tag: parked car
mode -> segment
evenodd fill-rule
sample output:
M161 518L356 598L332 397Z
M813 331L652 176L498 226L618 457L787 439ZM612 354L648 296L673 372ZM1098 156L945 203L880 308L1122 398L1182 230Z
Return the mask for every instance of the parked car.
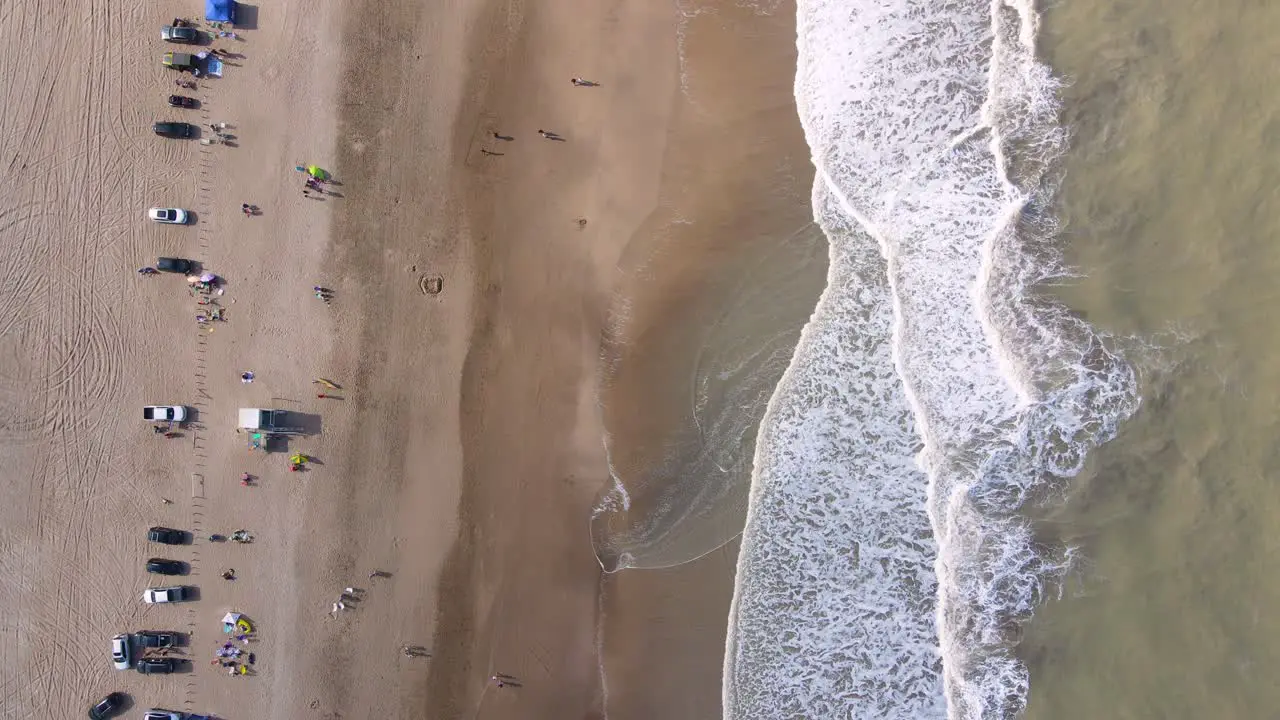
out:
M189 72L197 70L196 57L188 53L184 53L166 52L162 59L162 64L166 67L184 72Z
M189 217L187 211L182 209L174 208L151 208L148 212L148 218L154 222L168 224L187 224Z
M179 95L170 95L168 98L168 104L172 107L176 107L186 109L195 109L199 107L199 101L195 98Z
M190 138L195 137L197 133L197 129L194 125L183 122L174 122L165 121L153 123L153 129L154 133L163 137L176 138Z
M175 672L178 668L178 660L174 658L142 658L137 661L136 670L142 674L170 674Z
M155 526L148 529L148 541L171 545L181 545L187 543L187 534L185 531L159 526Z
M147 560L146 567L147 572L162 575L184 575L186 571L185 563L173 560L158 558L152 558Z
M125 700L124 694L119 692L112 692L89 709L88 716L91 720L106 720L118 714L123 707Z
M153 708L145 712L142 720L184 720L189 717L186 713L182 713L163 709L157 709Z
M170 406L144 406L143 416L145 421L154 422L172 422L179 423L184 422L187 418L187 409L181 405L172 405Z
M144 591L142 598L144 602L148 604L169 603L181 602L187 599L189 595L189 589L185 586L170 586L172 587L149 588Z
M133 635L139 646L147 649L176 647L178 644L178 637L176 633L165 631L141 631Z
M192 27L186 26L171 26L167 25L161 27L161 40L168 42L191 44L199 41L199 31Z
M118 634L112 638L112 658L114 666L117 670L125 670L132 666L131 644L129 636L125 634Z
M187 274L193 270L195 266L194 261L181 258L159 257L156 266L159 271L181 274Z

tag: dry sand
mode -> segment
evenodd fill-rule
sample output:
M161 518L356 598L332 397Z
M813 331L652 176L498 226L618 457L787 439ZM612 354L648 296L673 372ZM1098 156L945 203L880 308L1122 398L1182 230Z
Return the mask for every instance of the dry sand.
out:
M654 204L676 74L672 7L663 4L495 3L276 2L252 7L243 42L215 42L244 55L198 89L201 111L166 109L174 74L159 67L158 25L193 8L167 0L144 6L14 3L0 26L5 82L0 121L0 274L4 341L0 351L0 601L0 717L70 716L110 690L126 690L138 708L158 706L228 717L590 717L602 707L596 640L600 574L588 543L587 510L605 472L594 395L595 358L618 252ZM306 473L287 473L284 453L251 454L233 427L239 406L275 406L304 414L321 432L290 444L318 460ZM110 635L144 628L190 632L190 673L166 678L113 671L108 656ZM227 323L202 331L181 278L135 276L160 253L192 256L226 279ZM226 610L244 611L257 625L255 676L230 678L209 664ZM144 559L154 554L189 561L199 600L176 607L143 607ZM150 121L231 122L235 147L155 138ZM141 404L183 402L198 413L179 439L161 440L138 417ZM297 162L317 162L342 181L325 199L303 198ZM156 226L142 219L150 205L188 206L199 216L192 228ZM152 523L194 530L194 546L167 550L144 541ZM244 527L258 536L250 546L208 543L205 536ZM364 600L332 618L327 612L342 587L362 587ZM338 399L318 399L311 379L322 375L344 385ZM404 643L432 645L433 658L405 658L396 651ZM497 689L486 681L494 671L518 676L523 687ZM443 276L444 293L428 297L419 288L424 275ZM337 290L332 307L310 296L314 283ZM574 74L602 81L600 89L573 88ZM242 201L262 206L261 217L241 217ZM563 133L567 143L542 140L539 127ZM245 470L261 478L249 489L235 480ZM230 566L240 578L226 583L217 574ZM493 130L516 136L514 142L493 142Z

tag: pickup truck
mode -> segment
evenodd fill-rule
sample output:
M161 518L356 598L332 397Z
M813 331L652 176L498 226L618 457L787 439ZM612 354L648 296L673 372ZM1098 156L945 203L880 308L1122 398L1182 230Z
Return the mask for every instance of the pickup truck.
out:
M188 72L196 69L196 59L192 54L185 53L166 52L163 57L162 64L166 67L182 71Z
M177 633L165 631L140 631L134 635L139 647L146 649L155 649L175 647L178 645Z
M187 418L187 409L181 405L175 405L171 406L144 406L144 420L151 422L172 422L179 423L184 422Z

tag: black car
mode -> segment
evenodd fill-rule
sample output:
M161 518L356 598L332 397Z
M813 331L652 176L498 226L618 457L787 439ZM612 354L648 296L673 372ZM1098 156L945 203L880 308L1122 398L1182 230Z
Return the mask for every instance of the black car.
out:
M152 542L173 545L177 545L186 544L187 538L187 534L183 531L160 526L150 527L148 534L148 540Z
M173 560L158 558L152 558L147 560L146 567L147 572L156 574L167 575L184 575L186 571L185 564L181 562Z
M112 692L89 709L88 716L91 720L105 720L117 714L123 707L125 700L124 694L119 692Z
M170 95L168 98L168 103L170 106L188 109L194 109L198 107L199 103L197 99L185 96L177 95Z
M178 644L178 637L176 633L164 631L140 631L134 635L139 646L143 648L163 648L176 647Z
M157 269L164 272L183 274L188 274L193 270L195 263L190 260L179 258L159 257L156 266Z
M142 674L170 674L175 672L178 668L178 660L174 658L143 658L138 660L135 667L138 672Z
M155 134L165 137L176 138L190 138L195 137L197 133L197 129L194 125L183 122L169 122L157 122L153 124L153 130Z

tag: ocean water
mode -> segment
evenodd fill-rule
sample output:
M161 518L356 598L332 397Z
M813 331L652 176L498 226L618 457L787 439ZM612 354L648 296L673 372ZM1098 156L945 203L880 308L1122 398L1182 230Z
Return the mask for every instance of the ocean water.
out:
M828 284L761 424L725 657L725 717L1010 718L1024 711L1030 690L1029 669L1015 651L1022 627L1072 565L1072 549L1038 540L1028 515L1066 495L1093 449L1110 439L1140 404L1137 376L1112 340L1040 290L1047 282L1067 275L1054 207L1069 130L1060 122L1059 81L1035 55L1039 19L1028 1L801 0L797 9L798 63L794 94L816 172L813 212L831 244Z
M1280 583L1275 568L1280 525L1280 456L1275 447L1280 421L1274 390L1280 383L1280 327L1275 320L1276 277L1280 274L1280 163L1280 95L1274 91L1280 70L1272 60L1280 4L1243 0L1203 4L1138 0L1111 4L1064 2L1045 10L1041 35L1042 56L1070 82L1063 90L1064 116L1073 133L1058 213L1070 237L1069 258L1083 273L1054 290L1093 322L1153 347L1128 354L1142 380L1143 408L1097 453L1060 503L1043 508L1038 530L1045 541L1077 547L1079 559L1061 596L1049 600L1026 626L1018 651L1032 677L1026 720L1078 717L1252 720L1277 717L1280 692L1272 676L1280 660Z

